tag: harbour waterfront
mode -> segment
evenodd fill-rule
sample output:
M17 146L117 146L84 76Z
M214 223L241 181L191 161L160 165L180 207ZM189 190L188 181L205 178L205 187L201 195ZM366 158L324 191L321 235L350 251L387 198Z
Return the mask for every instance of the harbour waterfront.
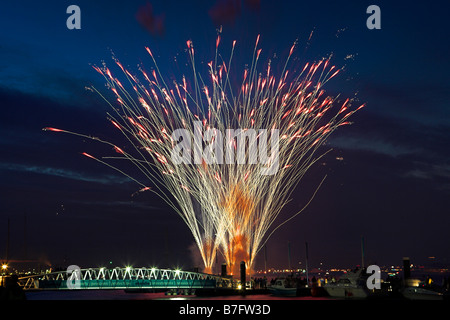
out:
M275 296L268 294L234 295L212 296L180 295L167 295L163 292L156 293L138 292L129 293L123 290L66 290L62 291L42 291L26 292L27 300L101 300L172 300L176 301L185 300L194 300L198 301L203 300L238 300L242 301L257 300L326 300L331 299L328 297L313 297L309 296L305 297L287 297Z
M363 268L344 272L339 276L320 277L316 274L312 275L312 279L307 286L305 279L297 274L280 274L267 278L254 278L248 282L245 290L241 289L241 286L212 288L208 287L194 289L180 288L147 288L141 287L131 288L94 288L84 287L80 289L54 288L44 287L25 290L26 300L163 300L312 300L422 300L448 300L449 294L448 272L435 274L431 277L428 275L415 272L407 278L400 277L396 274L391 274L381 279L379 288L369 288L368 275Z
M313 299L392 299L396 300L400 298L413 300L440 299L448 298L450 274L448 268L433 268L411 264L408 257L403 259L403 266L378 267L373 265L368 268L341 269L331 268L312 270L306 273L303 269L255 271L251 277L247 274L243 281L244 269L239 279L225 274L208 274L190 271L150 268L134 268L130 266L123 268L94 268L78 269L78 274L62 270L54 272L48 271L34 275L24 274L20 275L17 270L1 277L2 291L5 292L8 287L22 288L26 300L195 300L244 299L248 300ZM378 268L378 275L369 271L372 267ZM74 282L74 276L78 278L78 287Z
M378 316L383 319L393 316L413 316L419 311L424 311L429 315L447 312L448 303L433 301L414 301L403 299L387 300L373 299L355 300L305 296L301 297L282 297L265 294L199 297L194 295L186 296L167 296L164 292L156 293L128 293L123 290L69 290L65 291L53 291L27 292L28 301L20 305L34 312L38 308L49 308L57 306L81 316L86 314L88 309L90 314L102 316L109 315L114 316L117 310L126 310L128 314L139 315L153 313L162 314L169 319L180 319L193 318L197 319L208 318L214 319L245 318L286 319L293 316L298 316L302 313L307 311L316 316L325 317L333 317L341 313L348 312L349 308L361 316L369 313L374 316Z
M362 316L366 312L383 318L394 315L412 316L418 311L426 311L433 314L447 310L448 296L440 301L412 300L400 295L371 295L363 299L357 298L350 295L343 298L328 296L323 289L319 295L317 289L313 295L312 287L298 289L296 295L288 296L281 294L275 294L269 290L276 283L276 279L303 279L304 273L285 273L280 270L271 273L266 282L256 281L262 279L258 273L255 279L256 287L244 291L223 289L219 290L206 289L193 291L172 289L168 290L132 289L88 289L40 290L33 289L25 290L26 300L18 303L13 301L5 304L14 308L20 305L21 311L34 313L37 309L48 310L56 306L83 316L87 310L93 314L113 316L118 308L137 315L148 312L163 312L165 317L172 319L199 318L209 318L216 319L234 317L262 317L266 319L283 319L297 315L304 310L309 310L322 317L330 317L354 307ZM329 280L336 276L337 280L345 278L343 273L328 273ZM308 279L317 279L316 283L322 283L323 278L316 273L312 273ZM387 279L383 277L383 292L387 293L389 289ZM425 274L421 275L415 270L410 274L417 278L427 279ZM401 282L403 277L402 269L394 269L401 271L397 274ZM440 281L435 273L433 278L436 283ZM448 274L440 272L445 280Z

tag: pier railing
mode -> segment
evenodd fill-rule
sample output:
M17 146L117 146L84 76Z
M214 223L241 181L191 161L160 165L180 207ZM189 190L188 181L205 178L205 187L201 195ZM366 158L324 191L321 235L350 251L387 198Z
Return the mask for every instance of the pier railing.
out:
M179 270L151 268L142 267L138 268L127 267L123 268L116 267L112 269L104 268L92 268L72 270L72 272L62 271L29 276L19 278L19 284L26 290L35 289L39 290L72 289L188 289L211 288L223 287L224 288L232 288L233 284L232 279L210 274Z

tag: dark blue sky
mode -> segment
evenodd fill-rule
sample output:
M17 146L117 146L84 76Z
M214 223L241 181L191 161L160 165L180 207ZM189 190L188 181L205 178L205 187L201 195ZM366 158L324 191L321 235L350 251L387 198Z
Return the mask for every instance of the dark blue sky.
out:
M109 169L82 156L81 152L109 153L92 142L75 137L42 131L43 127L52 126L114 140L117 134L106 119L107 105L97 96L84 88L91 85L103 90L103 79L92 69L91 64L111 63L111 49L124 65L133 69L139 64L152 66L144 46L150 47L157 57L159 67L170 77L181 78L183 64L188 60L185 52L186 40L193 39L199 64L213 57L217 27L223 26L221 46L226 57L233 41L237 39L236 60L243 67L250 62L255 39L260 33L264 58L283 57L297 38L299 43L294 55L300 65L333 54L333 64L346 67L344 72L328 84L329 94L341 93L343 98L356 96L366 107L353 117L354 124L337 131L324 148L334 148L321 163L312 168L293 195L293 200L283 212L285 218L303 205L325 174L329 175L325 184L311 205L297 218L277 231L267 245L269 266L287 266L287 241L291 242L292 263L304 262L304 242L309 241L311 264L354 266L360 262L360 237L365 236L367 261L383 264L400 263L403 256L409 256L413 263L427 263L430 255L443 262L449 263L450 187L450 111L448 2L442 1L417 5L409 1L314 1L224 0L219 1L25 1L2 4L0 24L0 145L2 152L0 163L0 256L6 254L7 222L9 217L11 228L9 258L48 261L54 265L75 264L92 267L112 260L115 265L159 265L191 267L189 248L193 241L188 229L177 215L150 195L132 196L138 186ZM377 4L381 10L381 30L369 30L366 26L367 6ZM81 30L68 30L66 9L73 3L81 8Z

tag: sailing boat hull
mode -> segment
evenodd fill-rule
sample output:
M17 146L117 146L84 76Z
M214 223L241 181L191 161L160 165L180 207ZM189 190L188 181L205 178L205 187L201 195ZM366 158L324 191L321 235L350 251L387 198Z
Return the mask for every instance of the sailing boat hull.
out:
M292 288L274 287L269 287L269 292L273 295L278 296L293 297L297 296L297 290L296 288Z
M331 285L329 286L325 286L325 289L329 296L335 298L349 298L360 299L364 299L368 297L368 294L364 288L356 287L341 287L337 285L335 286Z

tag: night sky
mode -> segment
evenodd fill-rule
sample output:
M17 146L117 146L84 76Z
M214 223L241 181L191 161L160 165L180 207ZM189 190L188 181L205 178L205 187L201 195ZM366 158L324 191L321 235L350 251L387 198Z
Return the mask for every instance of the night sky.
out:
M159 68L170 78L181 79L188 56L185 51L187 39L194 42L199 67L206 66L214 54L217 29L222 26L221 48L227 57L233 40L237 41L235 59L243 68L250 62L256 36L260 34L263 61L283 62L293 42L299 39L294 55L299 65L333 54L332 62L339 67L345 67L344 72L327 84L328 95L341 94L342 99L356 97L358 102L368 104L352 118L353 125L340 128L322 149L332 151L311 169L294 192L292 201L284 209L279 221L302 208L326 174L327 179L315 198L302 214L276 231L267 244L267 266L287 267L289 241L292 267L305 262L305 240L309 243L310 266L354 266L361 262L361 236L365 239L366 263L399 264L405 255L418 264L450 262L450 110L448 2L374 1L279 1L259 0L185 1L27 1L3 2L0 11L0 151L0 257L6 258L8 219L10 224L9 259L35 261L41 265L94 267L107 264L190 268L197 265L190 250L194 239L180 217L151 193L134 194L140 186L113 170L81 155L84 151L101 157L111 155L111 150L90 140L41 130L48 126L97 136L110 141L120 140L120 133L112 127L106 116L109 106L96 94L84 89L92 85L105 93L104 79L91 67L104 61L112 66L111 51L127 66L136 72L138 64L153 66L144 46L150 47L155 54ZM81 29L68 30L66 8L74 3L81 8ZM381 29L368 30L366 9L373 3L381 8ZM263 252L258 256L257 267L264 268Z

